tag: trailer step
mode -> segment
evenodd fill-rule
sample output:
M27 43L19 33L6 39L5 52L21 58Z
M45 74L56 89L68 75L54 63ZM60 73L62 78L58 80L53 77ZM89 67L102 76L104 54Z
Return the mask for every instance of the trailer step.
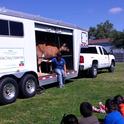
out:
M41 86L46 85L57 82L57 76L54 72L53 74L49 74L41 76L39 76L38 80L39 78L39 85ZM70 70L67 72L66 79L70 79L76 77L77 75L77 71L71 70Z

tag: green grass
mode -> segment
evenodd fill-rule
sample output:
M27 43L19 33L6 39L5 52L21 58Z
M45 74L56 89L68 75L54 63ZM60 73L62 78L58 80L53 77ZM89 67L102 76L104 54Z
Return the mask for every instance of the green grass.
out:
M76 115L78 117L80 116L79 107L80 103L84 101L88 101L92 103L93 105L97 105L98 102L101 101L104 103L107 98L112 97L115 95L120 94L124 95L124 63L117 63L115 72L113 73L108 73L108 71L102 71L95 79L89 78L85 78L73 79L72 82L65 84L65 88L61 89L54 87L46 89L44 93L42 94L38 94L34 97L29 99L20 99L18 98L16 102L12 104L1 106L0 107L0 124L59 124L62 117L64 113L69 114L67 113L72 113ZM104 118L104 114L96 114L98 118Z

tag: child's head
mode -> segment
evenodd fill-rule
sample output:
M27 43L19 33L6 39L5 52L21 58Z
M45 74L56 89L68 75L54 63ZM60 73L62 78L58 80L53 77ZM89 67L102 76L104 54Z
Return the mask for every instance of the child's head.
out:
M83 117L88 117L92 115L92 105L90 103L86 102L82 102L80 105L80 111L81 115L85 116Z
M113 112L111 111L117 110L118 106L117 108L117 103L116 105L113 99L107 99L105 103L106 111L108 113Z
M61 124L78 124L78 120L76 116L72 114L68 114L68 115L65 116L65 114L62 119Z
M123 96L119 95L116 95L114 98L114 102L118 105L124 102Z

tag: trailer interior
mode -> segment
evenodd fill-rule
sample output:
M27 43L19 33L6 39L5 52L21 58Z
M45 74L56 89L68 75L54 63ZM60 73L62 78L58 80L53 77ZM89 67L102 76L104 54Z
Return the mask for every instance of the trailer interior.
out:
M67 71L72 70L74 69L73 62L73 35L61 34L57 33L53 33L41 31L35 30L36 41L36 45L37 51L36 50L37 56L37 67L38 75L41 76L48 75L54 72L53 69L52 64L47 61L50 60L54 57L56 56L57 52L61 51L60 52L62 53L62 57L65 59L66 63Z

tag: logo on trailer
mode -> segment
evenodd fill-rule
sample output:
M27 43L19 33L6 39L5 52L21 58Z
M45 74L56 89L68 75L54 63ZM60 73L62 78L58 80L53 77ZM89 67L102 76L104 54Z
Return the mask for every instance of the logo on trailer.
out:
M88 36L86 32L82 32L81 35L81 46L83 47L87 47L88 45Z
M20 61L19 66L24 66L24 61Z

